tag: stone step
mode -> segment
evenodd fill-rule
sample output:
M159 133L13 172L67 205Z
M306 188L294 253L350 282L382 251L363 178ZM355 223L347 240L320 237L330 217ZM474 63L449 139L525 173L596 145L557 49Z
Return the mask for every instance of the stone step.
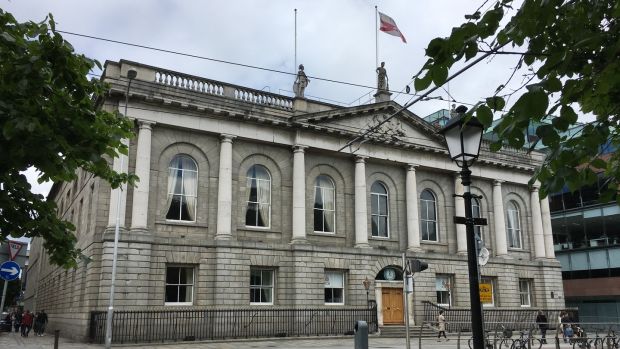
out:
M406 331L405 326L385 326L380 328L380 335L384 337L405 337ZM410 337L417 337L421 334L422 338L436 337L437 333L434 329L427 327L423 327L420 334L420 326L411 326L409 331Z

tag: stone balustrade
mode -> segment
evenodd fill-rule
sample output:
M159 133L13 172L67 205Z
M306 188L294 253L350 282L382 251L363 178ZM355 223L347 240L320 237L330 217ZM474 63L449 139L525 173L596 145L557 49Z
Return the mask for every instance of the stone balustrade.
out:
M289 110L293 108L293 102L291 98L266 92L223 83L216 81L162 69L155 70L155 82L162 85L213 95L225 97L248 103L261 105Z

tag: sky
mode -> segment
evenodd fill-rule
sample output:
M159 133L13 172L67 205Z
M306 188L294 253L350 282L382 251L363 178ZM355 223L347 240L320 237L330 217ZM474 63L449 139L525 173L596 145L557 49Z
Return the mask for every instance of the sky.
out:
M317 80L316 77L376 87L376 38L378 38L378 62L385 61L391 90L401 91L409 84L413 91L412 76L418 72L426 60L424 53L429 41L436 37L448 36L452 28L464 22L464 14L473 13L485 0L435 0L429 1L393 0L298 0L175 1L169 0L95 1L73 0L0 0L3 9L11 13L20 21L42 21L49 12L53 14L59 30L93 36L288 72L295 72L295 9L297 9L297 64L304 64L310 83L305 92L306 97L351 106L370 102L374 89ZM125 59L239 85L291 96L294 76L226 64L63 34L77 52L100 61ZM421 117L450 106L448 92L457 102L473 104L493 93L498 85L505 83L519 56L503 55L481 63L458 77L447 86L433 94L444 99L419 102L408 109ZM397 37L376 31L375 6L382 12L392 17L407 40L406 45ZM33 185L33 191L46 194L52 184L36 184L36 174L33 168L27 175ZM411 96L394 93L391 98L402 105L409 101ZM460 69L461 65L450 70L451 74ZM513 84L522 83L518 77Z

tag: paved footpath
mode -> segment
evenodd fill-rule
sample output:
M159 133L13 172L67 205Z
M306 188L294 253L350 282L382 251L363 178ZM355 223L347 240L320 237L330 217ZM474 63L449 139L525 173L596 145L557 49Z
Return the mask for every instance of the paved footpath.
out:
M308 339L301 338L297 339L287 339L228 341L217 341L185 343L148 344L136 345L113 345L113 348L140 349L158 348L163 349L234 349L238 348L249 349L307 349L311 348L332 349L354 349L354 341L353 337L339 338L320 337ZM22 337L17 333L0 333L0 349L52 349L54 341L53 335L47 335L43 337L37 337L32 334L26 338ZM402 349L406 347L404 338L386 338L371 336L369 342L369 349ZM449 342L438 342L433 339L423 339L422 344L422 349L457 349L456 338L453 337ZM75 342L64 338L60 338L59 349L103 349L103 345L88 344ZM417 339L411 338L411 349L419 349ZM560 349L572 349L572 345L561 343ZM548 344L543 346L543 349L554 349L556 345ZM467 344L461 342L461 348L467 349Z

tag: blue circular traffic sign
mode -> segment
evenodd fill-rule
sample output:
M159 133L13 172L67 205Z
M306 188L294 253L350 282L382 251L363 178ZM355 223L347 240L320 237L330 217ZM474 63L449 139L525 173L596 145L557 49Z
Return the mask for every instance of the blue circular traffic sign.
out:
M16 262L12 261L7 261L1 264L0 265L0 278L1 278L7 281L11 281L17 279L19 276L21 268L20 267Z

